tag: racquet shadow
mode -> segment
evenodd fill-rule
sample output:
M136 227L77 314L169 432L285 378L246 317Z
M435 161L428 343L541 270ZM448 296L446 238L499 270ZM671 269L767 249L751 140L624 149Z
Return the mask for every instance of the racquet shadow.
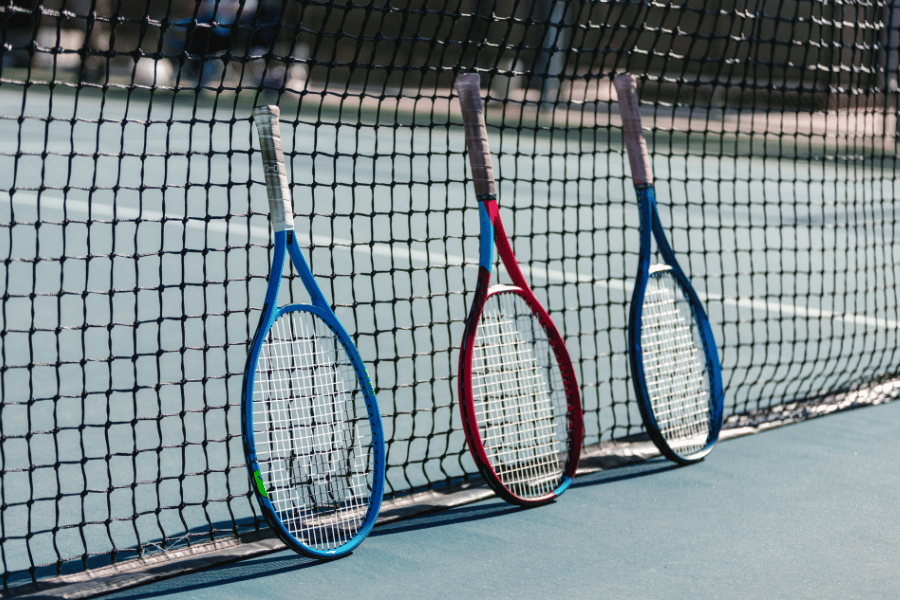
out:
M130 600L141 600L208 589L241 581L246 581L317 566L333 561L325 561L307 558L288 551L283 551L272 555L246 560L216 565L211 569L194 573L201 581L186 585L182 577L149 584L147 588L137 587L129 591L117 592L105 597L110 599L123 598ZM387 535L497 517L521 510L531 510L510 505L495 497L475 503L445 510L424 513L392 523L377 526L368 537ZM352 553L336 561L352 559Z
M195 573L202 581L186 585L183 579L176 578L150 584L148 588L137 587L129 591L119 592L104 597L112 599L123 598L130 600L141 600L208 589L241 581L246 581L317 566L334 561L325 561L307 558L288 551L283 551L269 556L217 565L211 569ZM440 511L424 513L392 523L378 526L370 533L369 537L381 536L497 517L518 511L531 509L512 506L497 498L490 498L479 502ZM337 561L352 559L353 552Z
M123 591L114 593L102 598L116 599L141 600L177 594L188 594L192 591L208 590L212 587L226 586L233 583L261 578L311 567L329 562L305 557L289 551L282 551L270 556L215 565L209 569L194 572L194 576L201 580L196 583L185 585L184 578L176 577ZM351 557L352 553L342 558Z
M443 510L431 511L392 523L376 527L371 533L370 537L425 529L498 517L524 510L540 509L540 506L527 508L508 504L496 496L470 504ZM574 488L608 484L656 474L680 468L682 466L660 457L629 465L606 470L577 477L569 487Z
M662 457L659 457L629 465L600 471L585 475L578 476L571 484L571 488L575 488L614 483L675 470L689 465L680 465Z
M376 527L369 536L378 536L427 529L461 523L472 522L492 518L499 517L519 511L532 509L511 505L495 496L473 503L444 510L431 511L417 515L413 517Z

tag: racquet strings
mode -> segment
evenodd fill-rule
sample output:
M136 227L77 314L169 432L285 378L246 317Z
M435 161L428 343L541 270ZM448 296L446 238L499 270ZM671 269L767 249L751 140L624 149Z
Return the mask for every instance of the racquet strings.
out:
M511 493L524 498L545 496L556 489L562 476L568 445L567 401L560 369L544 329L528 304L521 296L513 293L501 293L490 296L485 303L475 337L472 362L472 391L477 422L485 453L498 478Z
M652 272L644 296L641 326L641 346L646 387L653 413L660 431L672 450L683 456L702 450L706 446L710 423L710 383L699 329L690 304L674 276L667 269Z
M291 311L281 315L272 326L260 352L253 398L254 433L261 476L275 511L291 535L310 547L323 550L336 548L350 541L361 527L366 517L372 487L373 441L363 391L345 348L322 319L306 311Z

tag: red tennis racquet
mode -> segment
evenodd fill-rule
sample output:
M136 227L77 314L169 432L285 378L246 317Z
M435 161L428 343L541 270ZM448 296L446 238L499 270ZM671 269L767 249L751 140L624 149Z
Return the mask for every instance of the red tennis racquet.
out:
M467 442L480 472L497 494L509 502L521 505L536 505L552 501L570 485L578 464L583 437L582 411L575 373L563 341L546 310L542 307L523 276L500 218L481 99L479 74L471 73L458 76L456 82L465 128L467 146L481 218L479 277L460 352L459 399ZM494 245L513 284L490 286Z

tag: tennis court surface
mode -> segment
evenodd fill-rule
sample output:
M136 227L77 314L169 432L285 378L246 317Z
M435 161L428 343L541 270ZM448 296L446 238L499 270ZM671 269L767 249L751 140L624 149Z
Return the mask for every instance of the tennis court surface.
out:
M235 599L261 593L272 598L292 598L298 595L373 598L537 598L563 594L568 597L636 599L654 597L681 599L701 597L756 598L893 598L896 587L893 575L900 566L896 545L900 530L895 518L900 494L900 478L892 467L898 457L895 424L900 415L899 403L848 412L721 443L707 461L683 469L661 459L579 478L563 498L549 506L526 511L493 499L376 528L370 538L347 559L331 563L306 562L290 552L281 552L115 594L110 598Z
M4 597L36 592L80 597L178 575L158 589L227 595L252 585L292 592L329 581L350 585L375 569L383 582L422 578L425 596L462 573L530 591L566 588L566 582L618 582L617 595L653 595L717 578L725 590L778 596L782 580L799 586L782 595L886 596L887 574L896 571L891 512L897 509L897 481L885 461L897 452L889 434L900 389L900 337L897 132L900 11L893 3L689 2L660 6L621 2L530 0L491 3L371 2L7 0L0 5L0 551ZM241 384L250 340L259 319L273 250L261 158L249 112L261 104L278 104L298 239L314 275L357 347L374 385L387 437L385 503L375 533L348 559L315 566L281 552L250 490L241 437ZM583 472L571 491L547 508L520 512L491 498L467 450L456 396L459 349L478 274L479 220L453 81L462 72L479 72L503 220L527 280L561 332L572 359L584 411ZM703 463L681 470L653 457L630 380L626 325L639 248L639 217L611 82L616 72L636 75L662 221L677 256L707 309L723 369L726 441ZM279 303L307 301L299 278L285 275ZM677 574L636 586L638 574ZM198 575L193 571L239 558L247 559ZM550 562L539 561L535 548L556 549ZM572 547L581 549L576 562L562 561Z

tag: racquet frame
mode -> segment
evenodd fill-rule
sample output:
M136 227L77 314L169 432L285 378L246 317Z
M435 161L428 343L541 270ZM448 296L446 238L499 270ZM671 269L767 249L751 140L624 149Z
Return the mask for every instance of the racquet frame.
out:
M522 273L500 218L495 183L492 169L480 92L480 76L476 73L459 75L456 81L466 129L466 140L480 216L480 255L477 285L467 321L460 352L458 390L461 414L467 442L474 460L481 474L493 490L508 502L525 506L532 506L550 502L565 491L571 483L578 465L583 439L583 424L579 390L573 366L563 341L546 310L541 306ZM479 430L472 384L472 363L476 334L485 304L492 295L514 293L528 304L546 332L560 370L566 397L569 446L559 485L551 493L535 498L523 498L506 488L490 463ZM493 263L493 250L495 246L508 275L513 285L490 285Z
M271 269L261 317L251 344L244 373L242 399L242 435L244 450L252 488L264 515L277 535L291 549L313 558L336 558L352 551L368 534L376 520L383 497L385 464L384 435L379 411L373 388L361 358L355 345L329 305L304 259L293 228L293 213L286 178L283 154L279 138L275 149L263 149L267 188L269 193L270 221L274 230L274 247ZM341 546L326 550L311 547L293 536L279 518L261 479L253 426L253 398L258 359L269 330L280 316L291 311L305 311L319 317L331 330L343 346L358 378L368 412L368 419L371 429L373 453L373 485L369 498L368 509L362 524L351 539ZM311 304L293 304L278 308L277 299L287 253L311 299ZM280 112L277 106L265 106L253 110L254 121L267 120L276 131ZM273 152L277 171L272 168L272 158L267 159L266 152Z
M711 450L718 438L722 426L724 397L721 370L716 344L707 315L697 294L678 262L665 233L658 214L651 164L643 132L634 76L626 73L616 77L615 84L618 94L618 102L623 124L623 132L639 206L640 226L639 265L630 305L628 337L631 376L642 418L649 436L656 446L667 458L681 464L693 463L703 459ZM664 436L654 414L644 370L641 342L641 327L644 299L651 273L652 242L655 238L659 253L686 297L695 316L703 346L710 387L710 416L706 445L698 451L683 455L674 450Z

